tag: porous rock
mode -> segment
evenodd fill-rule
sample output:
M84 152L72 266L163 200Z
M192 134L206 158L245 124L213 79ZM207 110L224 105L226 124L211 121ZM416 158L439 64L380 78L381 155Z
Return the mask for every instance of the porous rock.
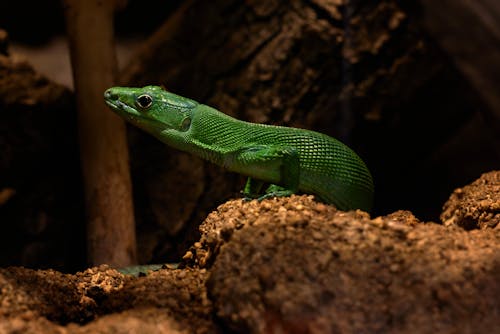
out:
M484 229L493 228L500 229L500 171L493 171L485 173L478 179L472 183L461 188L457 188L451 195L447 202L444 204L443 211L440 218L444 225L456 225L468 230L473 229Z
M433 223L421 223L407 211L372 219L363 212L342 212L304 196L293 196L288 199L274 199L260 203L235 201L226 203L210 216L202 227L205 241L199 243L200 258L192 254L199 264L211 266L211 273L207 286L218 317L230 328L238 332L332 333L399 333L403 332L444 333L473 331L484 332L498 330L498 320L492 311L500 306L500 233L483 230L469 232L455 227L447 227Z

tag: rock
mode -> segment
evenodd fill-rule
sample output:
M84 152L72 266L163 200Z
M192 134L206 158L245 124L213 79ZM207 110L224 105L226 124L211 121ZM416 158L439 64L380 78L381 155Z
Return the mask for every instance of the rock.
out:
M184 257L184 269L162 269L142 277L126 276L106 266L91 268L73 275L50 270L33 270L21 268L0 269L0 333L11 333L222 333L230 329L237 333L281 332L286 333L441 333L498 332L498 320L495 310L500 308L500 229L478 229L467 231L461 228L421 222L410 212L402 210L386 216L373 218L361 211L342 212L331 206L315 202L311 195L246 202L241 200L228 201L211 214L200 228L202 236Z
M200 241L193 245L185 256L185 264L203 268L211 265L221 246L230 239L234 232L247 226L267 224L271 221L281 222L290 221L296 224L301 224L306 223L318 215L327 220L331 218L337 210L332 206L318 203L313 200L314 196L298 196L294 195L289 198L276 198L260 202L256 200L247 202L242 199L229 201L219 206L216 210L209 214L205 221L201 224L199 228L201 235ZM365 217L369 215L361 211L356 211L358 216Z
M337 211L331 207L316 203L306 196L293 196L259 203L235 201L226 203L208 217L201 229L203 234L201 248L207 258L203 264L209 266L213 261L207 286L217 314L228 327L238 332L335 333L411 332L428 333L466 332L473 329L478 332L490 332L498 328L498 320L493 310L500 307L500 234L489 230L469 232L453 227L446 227L433 223L418 223L414 216L406 212L370 219L365 213Z
M163 270L138 278L122 275L117 271L106 266L100 266L72 275L66 275L52 270L38 271L21 268L0 269L0 333L7 333L181 333L216 333L216 326L211 320L210 316L212 308L205 291L206 271L193 269L177 270Z
M500 171L492 171L483 175L472 183L461 188L456 189L444 205L440 218L444 225L454 225L459 226L467 230L476 229L484 229L493 228L500 229Z

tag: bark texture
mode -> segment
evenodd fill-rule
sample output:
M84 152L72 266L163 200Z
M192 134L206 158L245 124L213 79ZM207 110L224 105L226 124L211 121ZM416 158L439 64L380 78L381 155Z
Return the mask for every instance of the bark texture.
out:
M113 17L116 1L91 1L65 0L68 34L70 44L77 105L81 156L88 224L88 258L91 264L108 264L118 266L126 266L136 263L136 244L134 215L126 136L123 121L109 111L103 103L103 94L106 89L114 85L117 68L113 39ZM88 41L92 41L92 48Z
M428 0L422 0L422 5L425 10L423 18L424 25L457 65L460 70L480 96L482 103L481 108L483 116L487 119L488 129L496 134L497 145L500 145L500 96L497 88L500 84L500 30L500 3L495 0L478 0L474 1L460 0L447 0L441 1L438 7L434 1Z

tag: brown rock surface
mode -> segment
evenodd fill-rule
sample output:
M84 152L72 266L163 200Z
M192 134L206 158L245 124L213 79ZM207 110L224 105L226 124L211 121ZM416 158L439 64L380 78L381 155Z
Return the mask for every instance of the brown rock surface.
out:
M0 269L0 333L7 333L151 333L175 333L179 332L200 333L214 332L216 328L211 319L211 304L206 296L204 284L208 273L204 270L189 269L181 270L164 270L152 273L145 277L136 278L122 275L115 270L103 267L91 268L75 275L65 275L52 270L38 271L21 268Z
M310 195L261 201L230 200L210 214L200 228L202 237L185 256L182 269L165 269L140 277L125 276L105 265L72 275L50 270L38 271L14 267L0 270L0 333L219 333L228 331L262 333L276 332L293 333L496 333L500 332L497 310L500 306L500 229L476 229L468 231L462 228L422 222L409 211L399 211L389 215L371 219L368 214L360 211L343 212L324 204L315 202ZM485 196L493 188L482 188Z
M491 228L495 228L500 229L500 171L493 171L483 174L480 178L472 183L461 188L456 189L445 204L440 218L444 225L456 225L468 230L478 228L482 229Z
M413 224L416 218L407 214L408 223L390 216L371 219L362 212L342 212L314 202L309 197L295 197L258 203L227 202L209 217L203 229L216 228L207 232L209 241L232 234L229 240L221 244L211 272L208 288L218 316L228 325L240 331L261 332L330 333L417 332L421 333L478 331L486 332L500 329L494 310L500 306L500 233L484 230L468 232L462 229L446 227L432 223Z

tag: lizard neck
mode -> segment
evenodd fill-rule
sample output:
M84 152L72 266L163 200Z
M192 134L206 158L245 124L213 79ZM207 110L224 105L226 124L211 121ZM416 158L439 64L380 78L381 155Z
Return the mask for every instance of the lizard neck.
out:
M170 146L197 156L216 164L225 167L227 158L227 153L235 150L242 144L234 134L240 129L245 126L245 122L236 119L206 105L199 105L192 110L191 119L191 126L186 132L182 132L171 130L164 130L158 138Z
M241 147L242 143L237 135L241 129L245 128L245 122L238 120L215 109L205 105L200 105L194 110L192 124L189 133L191 142L193 146L193 153L220 166L226 167L226 161L229 153Z

